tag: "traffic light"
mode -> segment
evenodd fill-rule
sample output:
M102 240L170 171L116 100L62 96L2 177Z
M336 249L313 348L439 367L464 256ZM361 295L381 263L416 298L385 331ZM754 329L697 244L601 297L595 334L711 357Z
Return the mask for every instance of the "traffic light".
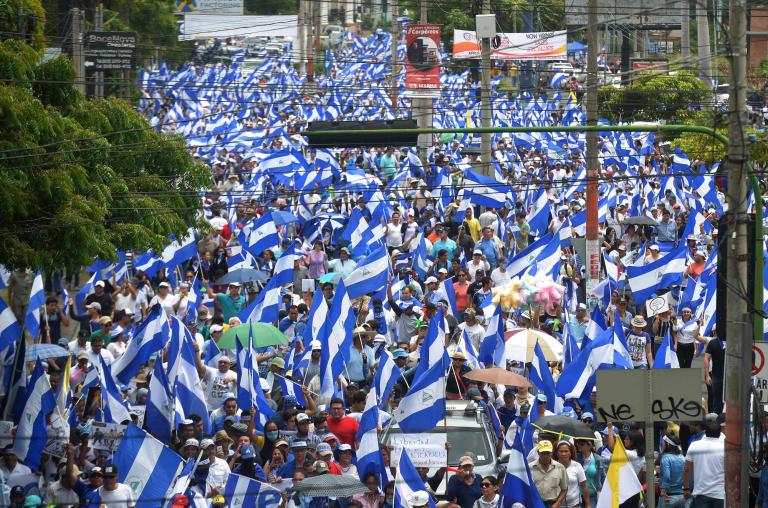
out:
M396 132L401 129L417 129L417 124L415 120L387 120L385 121L326 121L312 122L304 132L308 139L308 146L318 148L365 146L369 147L382 146L417 146L418 134L407 132ZM340 131L354 131L353 133L335 134Z

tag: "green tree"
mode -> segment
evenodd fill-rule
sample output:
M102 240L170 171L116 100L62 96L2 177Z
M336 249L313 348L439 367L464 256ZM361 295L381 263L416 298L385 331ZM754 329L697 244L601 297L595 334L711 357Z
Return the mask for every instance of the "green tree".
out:
M4 0L0 2L0 32L2 32L4 38L8 38L11 34L20 34L20 24L19 15L22 14L22 19L23 29L26 33L28 42L34 50L41 53L45 45L46 12L40 0Z
M664 120L681 123L697 115L695 107L711 101L711 93L707 86L692 73L680 71L676 76L661 75L642 76L635 82L620 89L605 86L599 90L599 114L614 122L623 121L653 121Z
M0 227L0 262L10 268L33 267L54 268L83 266L95 256L110 258L117 249L160 249L167 243L168 234L183 235L188 225L193 223L198 205L197 191L210 183L208 169L194 161L181 140L155 131L127 102L115 99L95 101L86 101L48 83L0 85L0 213L4 217ZM68 74L67 61L63 60L38 66L35 75L56 77Z

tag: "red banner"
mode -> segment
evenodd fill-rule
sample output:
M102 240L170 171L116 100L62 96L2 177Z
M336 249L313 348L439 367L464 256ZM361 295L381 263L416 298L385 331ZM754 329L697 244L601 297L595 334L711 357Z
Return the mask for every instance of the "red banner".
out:
M406 91L440 92L440 43L441 25L435 24L412 24L407 27L406 36Z

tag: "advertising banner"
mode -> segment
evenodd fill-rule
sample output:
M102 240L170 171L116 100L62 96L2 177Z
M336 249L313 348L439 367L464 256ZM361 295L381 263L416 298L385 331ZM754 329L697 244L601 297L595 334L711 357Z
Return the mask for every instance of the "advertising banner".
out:
M213 14L236 15L243 16L243 0L175 0L176 10L176 14Z
M535 60L548 61L567 60L567 40L566 31L557 31L555 32L506 33L499 33L491 41L491 58L497 60ZM454 39L453 58L458 60L463 59L480 59L480 42L473 31L454 30Z
M440 91L440 43L441 25L433 24L415 24L407 26L406 39L406 90L412 92L411 95L433 95Z

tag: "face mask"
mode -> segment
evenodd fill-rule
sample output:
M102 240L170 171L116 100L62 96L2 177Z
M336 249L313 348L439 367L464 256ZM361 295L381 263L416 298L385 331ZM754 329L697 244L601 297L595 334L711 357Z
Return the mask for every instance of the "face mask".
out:
M268 440L274 441L277 440L279 434L278 431L269 431L265 433Z

